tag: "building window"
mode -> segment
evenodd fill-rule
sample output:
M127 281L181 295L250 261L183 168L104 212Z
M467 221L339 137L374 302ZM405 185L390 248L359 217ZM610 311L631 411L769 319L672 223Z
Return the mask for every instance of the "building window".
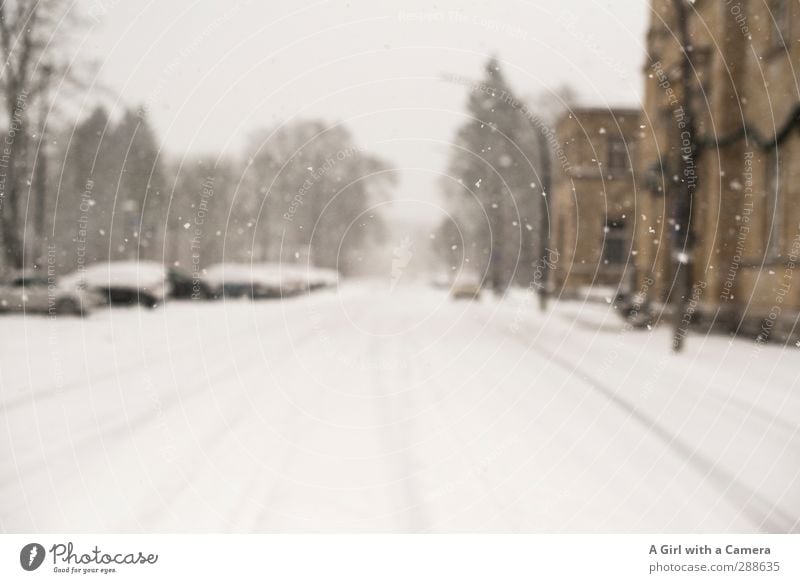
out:
M611 136L608 141L608 170L627 170L629 167L629 159L625 141L622 137Z
M786 47L786 39L790 38L789 33L790 16L789 13L790 8L788 0L771 0L769 3L769 9L771 14L772 26L771 44L775 48Z
M780 176L779 172L780 164L777 147L770 151L765 158L766 164L766 178L765 182L766 192L766 226L765 230L766 238L765 242L767 259L773 260L780 257L782 240L782 202Z
M602 255L603 263L610 265L621 265L626 263L627 254L626 253L627 239L625 225L625 221L620 219L606 221L604 228L604 242Z
M663 196L664 192L664 176L667 171L663 160L661 161L652 163L644 172L643 182L643 186L655 197Z

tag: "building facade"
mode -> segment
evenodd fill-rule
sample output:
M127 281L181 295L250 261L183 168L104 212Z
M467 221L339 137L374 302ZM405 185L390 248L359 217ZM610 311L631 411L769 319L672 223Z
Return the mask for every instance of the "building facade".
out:
M555 128L556 140L564 152L558 163L554 164L550 216L550 247L558 253L552 272L552 291L558 297L574 297L590 290L601 290L605 294L610 287L623 292L633 275L631 262L632 238L635 221L636 177L633 171L637 139L640 131L640 110L630 109L576 108L561 117Z
M687 287L676 285L679 266L683 265L692 285L689 300L693 322L766 339L786 339L794 336L800 302L800 138L798 123L800 44L791 40L800 34L800 4L787 0L731 0L696 0L677 7L675 0L652 0L644 70L645 88L642 135L638 145L637 166L644 185L637 199L635 242L636 289L650 303L657 318L670 311L678 296L687 298Z

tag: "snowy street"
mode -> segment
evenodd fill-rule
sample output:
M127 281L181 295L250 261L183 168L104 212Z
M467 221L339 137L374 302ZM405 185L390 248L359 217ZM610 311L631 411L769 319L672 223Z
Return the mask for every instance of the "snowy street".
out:
M423 286L399 286L390 292L385 281L344 282L339 289L281 301L173 302L154 310L134 308L101 309L87 319L4 316L0 348L0 395L4 420L0 442L0 530L23 532L485 532L635 531L698 532L800 532L800 373L798 349L692 334L682 356L669 352L669 330L628 330L609 306L574 302L554 304L545 315L520 291L501 301L486 295L478 302L452 301L445 291Z

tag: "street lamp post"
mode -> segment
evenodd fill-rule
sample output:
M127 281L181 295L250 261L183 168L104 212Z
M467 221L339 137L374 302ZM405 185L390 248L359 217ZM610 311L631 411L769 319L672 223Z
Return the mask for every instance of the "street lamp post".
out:
M535 129L540 152L539 156L542 192L540 205L539 230L539 240L541 259L541 277L537 291L539 300L540 311L546 311L549 297L549 257L547 249L549 238L549 216L547 198L550 194L551 182L551 163L549 149L548 137L541 127L529 120Z

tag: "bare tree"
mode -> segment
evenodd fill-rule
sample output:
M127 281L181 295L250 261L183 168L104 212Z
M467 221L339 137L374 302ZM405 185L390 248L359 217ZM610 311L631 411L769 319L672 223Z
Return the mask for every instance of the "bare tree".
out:
M372 238L381 237L382 227L379 214L366 212L372 205L386 199L397 178L387 163L357 146L350 131L341 124L329 125L318 120L298 120L277 129L257 132L253 135L249 151L251 161L244 176L245 192L239 205L252 205L258 192L258 206L249 213L248 223L255 217L263 225L253 225L252 245L256 260L290 260L304 258L319 266L347 269Z
M0 147L0 224L6 263L19 269L25 264L24 233L26 218L22 211L22 201L31 194L30 128L31 106L45 89L49 76L54 73L54 66L49 57L57 49L64 30L68 29L72 20L63 18L67 12L67 4L60 2L43 2L36 0L4 0L0 5L0 50L3 64L0 85L6 120L4 141Z

